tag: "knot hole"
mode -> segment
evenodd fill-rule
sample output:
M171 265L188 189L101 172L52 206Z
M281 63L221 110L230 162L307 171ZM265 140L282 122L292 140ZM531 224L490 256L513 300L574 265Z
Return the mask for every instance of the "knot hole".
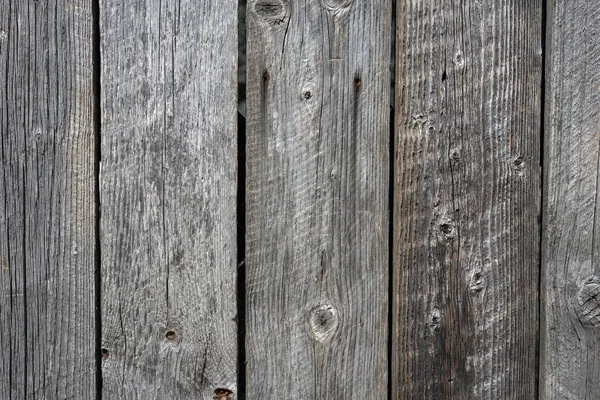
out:
M309 311L308 321L311 331L315 339L320 342L324 342L333 336L338 325L339 321L337 310L331 305L320 305L313 308Z

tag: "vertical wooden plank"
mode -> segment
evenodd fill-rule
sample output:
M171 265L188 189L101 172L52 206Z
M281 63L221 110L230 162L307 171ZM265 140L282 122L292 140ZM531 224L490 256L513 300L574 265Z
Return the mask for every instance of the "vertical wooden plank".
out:
M600 394L600 240L596 231L600 216L598 199L599 193L600 71L598 67L600 60L600 13L597 3L580 0L554 0L548 2L547 40L545 144L544 155L544 205L542 307L540 382L541 399L596 399Z
M364 1L328 0L307 2L292 0L251 0L247 10L248 57L247 64L247 234L246 251L247 285L247 390L249 399L316 399L385 398L387 394L388 242L389 76L391 4L389 0Z
M95 202L92 43L92 15L90 2L81 1L43 0L32 2L4 0L0 2L0 135L1 144L0 183L0 341L0 399L31 398L93 398L95 394L95 316L94 312Z
M392 378L393 398L518 399L535 399L538 297L540 188L541 44L542 1L467 0L455 2L437 1L398 2L397 26L395 174L393 276L393 349Z
M236 391L237 336L236 317L236 245L237 1L141 0L129 1L103 0L101 4L102 98L101 206L102 294L103 397L109 399L191 399L234 398Z

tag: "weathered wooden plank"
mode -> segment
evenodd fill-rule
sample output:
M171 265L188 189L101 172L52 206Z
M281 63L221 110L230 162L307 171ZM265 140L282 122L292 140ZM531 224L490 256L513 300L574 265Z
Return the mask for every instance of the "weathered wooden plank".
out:
M599 257L600 245L596 226L600 217L598 199L599 159L600 81L600 11L596 2L577 0L554 0L548 2L546 86L544 161L544 211L542 304L540 382L541 399L594 399L600 397L600 261Z
M102 95L101 178L102 329L103 363L103 397L113 399L211 399L218 393L223 398L235 396L237 356L236 298L236 183L237 1L135 0L129 1L103 0L101 4Z
M94 289L95 247L95 200L92 43L93 30L91 3L83 1L42 0L33 2L2 0L0 4L0 142L1 150L0 181L0 287L0 398L91 399L95 394L95 293Z
M291 0L253 0L248 2L247 17L247 217L246 265L247 279L247 391L249 399L348 399L387 398L388 268L389 69L391 29L391 2L387 0L370 1L328 0L307 2Z
M540 188L541 54L542 1L518 1L472 0L455 2L437 1L398 2L397 18L394 233L392 384L393 398L518 399L535 399L538 297Z

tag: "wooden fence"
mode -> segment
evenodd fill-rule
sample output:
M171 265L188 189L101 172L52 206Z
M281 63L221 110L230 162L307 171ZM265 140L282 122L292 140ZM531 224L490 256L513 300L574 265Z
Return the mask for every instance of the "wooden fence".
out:
M370 0L249 0L238 7L237 0L0 0L0 349L0 399L600 399L600 234L595 234L600 212L600 1L581 0Z

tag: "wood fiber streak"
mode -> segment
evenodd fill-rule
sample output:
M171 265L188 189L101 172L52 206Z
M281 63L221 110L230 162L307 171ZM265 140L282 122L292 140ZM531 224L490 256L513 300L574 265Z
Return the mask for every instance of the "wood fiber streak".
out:
M141 0L124 1L102 0L100 6L102 70L101 206L103 397L107 399L211 399L215 396L236 397L237 339L236 310L236 151L237 33L237 1Z
M580 0L553 0L548 2L544 166L544 209L541 336L540 391L541 399L597 399L600 394L600 236L597 231L600 215L599 190L600 134L600 10L597 3Z
M429 1L398 1L397 17L396 60L395 177L393 253L392 399L534 399L536 394L536 362L539 262L541 80L542 64L541 40L542 1L491 0Z
M55 0L21 1L1 0L0 6L0 234L0 399L92 399L95 393L95 293L94 288L95 246L95 199L92 44L93 28L91 2Z
M248 2L247 119L247 240L246 244L247 300L247 390L249 399L385 399L387 395L388 275L389 72L391 29L391 2L387 0L363 1L313 1L253 0Z

